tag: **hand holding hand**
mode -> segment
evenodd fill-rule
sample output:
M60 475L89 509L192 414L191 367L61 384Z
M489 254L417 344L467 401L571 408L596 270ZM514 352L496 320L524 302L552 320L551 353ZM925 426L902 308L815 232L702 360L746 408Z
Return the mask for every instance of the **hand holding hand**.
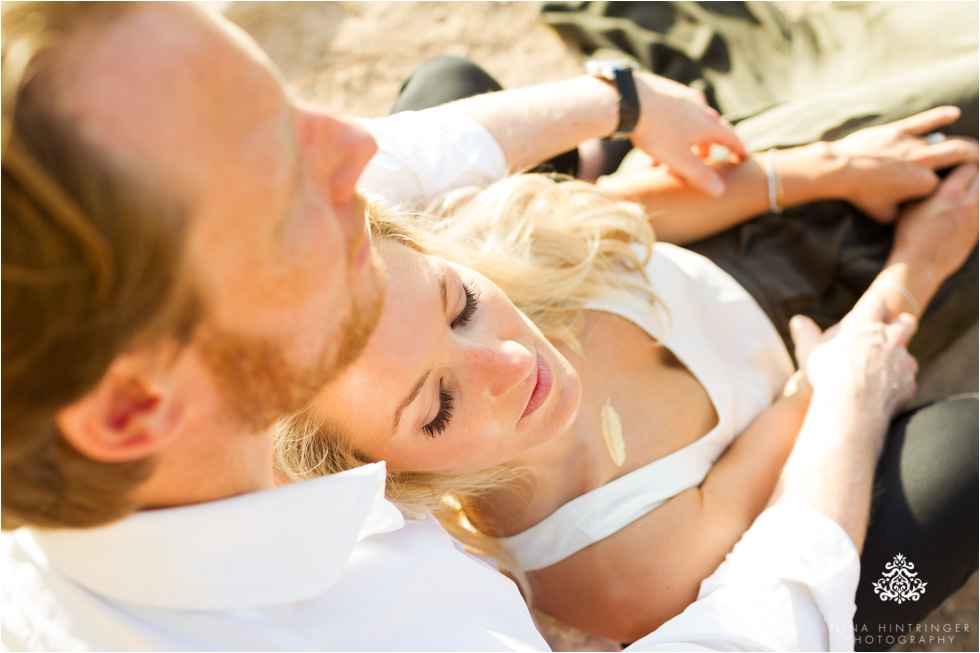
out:
M960 268L978 241L978 167L976 163L964 163L946 177L935 192L928 198L904 208L898 217L894 234L893 257L914 265L921 274L931 269L937 284Z
M907 352L905 345L916 330L916 319L905 313L891 322L883 321L884 304L872 294L863 298L840 324L823 333L808 317L795 316L791 322L791 330L801 371L814 390L825 395L834 393L841 403L861 411L868 417L878 416L889 419L912 398L916 390L915 377L917 366L915 359Z
M702 94L678 83L646 72L638 71L634 73L641 111L640 117L631 139L635 146L653 158L654 162L666 164L677 175L708 195L719 196L724 192L724 184L720 176L703 161L713 143L723 145L739 157L747 156L744 147L729 124L713 109L708 106Z
M838 141L829 143L828 147L833 156L841 158L844 164L841 196L878 222L890 223L896 219L899 203L926 196L934 190L939 181L934 171L970 161L977 162L979 146L975 140L963 137L949 137L937 142L931 142L927 135L956 120L960 114L959 109L950 105L929 110L899 121L858 131Z

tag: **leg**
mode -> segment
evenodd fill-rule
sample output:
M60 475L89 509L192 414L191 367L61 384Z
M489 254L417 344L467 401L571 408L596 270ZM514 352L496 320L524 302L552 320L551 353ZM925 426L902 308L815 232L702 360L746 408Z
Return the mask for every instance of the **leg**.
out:
M811 317L824 329L842 320L884 266L892 245L892 228L875 222L844 202L824 201L790 209L779 215L765 215L689 246L693 250L707 257L727 272L749 292L767 314L791 353L793 347L788 327L789 318L798 313ZM965 330L975 323L978 309L978 256L976 248L964 265L943 284L921 318L918 331L910 343L910 350L924 368Z
M434 58L421 65L403 84L391 113L396 113L408 110L420 110L433 107L459 99L484 93L502 90L502 86L484 70L465 58L447 55Z
M577 43L588 55L600 50L617 50L631 56L653 72L702 90L712 105L735 122L786 103L801 102L846 88L861 88L878 80L942 63L963 55L976 56L978 15L976 3L854 2L811 8L795 20L769 2L676 2L546 2L541 5L542 18L569 42ZM821 105L832 114L852 110L827 100Z
M906 413L893 423L876 475L875 493L856 601L855 629L857 650L883 650L895 643L886 641L888 635L910 634L910 625L918 622L968 579L977 568L978 522L978 407L976 395L963 395ZM898 602L893 599L881 600L873 588L899 553L914 565L914 571L926 586L920 598Z
M736 131L750 151L759 151L774 147L783 147L823 140L835 140L861 128L894 121L936 106L951 104L959 107L963 114L957 122L944 129L946 133L977 137L978 116L978 68L976 50L942 61L886 76L880 76L862 83L815 93L759 111L743 120L730 116L736 123Z

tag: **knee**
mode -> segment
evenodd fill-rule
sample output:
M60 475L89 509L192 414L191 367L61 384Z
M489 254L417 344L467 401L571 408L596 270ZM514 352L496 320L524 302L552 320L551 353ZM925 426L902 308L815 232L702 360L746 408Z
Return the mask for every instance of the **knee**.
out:
M428 60L417 68L412 77L433 75L446 80L460 80L483 79L490 80L499 87L495 80L483 69L472 61L464 57L453 55L439 55Z
M451 101L484 93L502 90L501 85L481 67L466 58L450 55L441 55L427 61L417 68L402 86L393 113L406 110L418 110L440 105Z
M978 463L978 433L980 426L977 394L958 395L935 403L917 412L909 423L910 439L902 460L902 476L910 495L909 500L917 517L925 524L957 514L963 517L972 514L975 531L978 492L980 488L980 471Z

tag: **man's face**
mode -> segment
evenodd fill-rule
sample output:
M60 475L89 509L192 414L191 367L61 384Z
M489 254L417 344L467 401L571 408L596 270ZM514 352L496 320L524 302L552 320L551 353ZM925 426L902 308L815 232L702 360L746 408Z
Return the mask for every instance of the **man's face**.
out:
M74 40L63 60L56 98L87 139L108 155L111 162L131 171L163 194L190 208L186 259L204 299L206 315L191 348L204 362L229 414L253 428L268 426L274 418L301 407L363 345L376 320L383 291L383 276L366 234L364 205L353 186L376 146L363 128L293 100L256 45L234 28L215 22L193 6L176 3L142 8Z

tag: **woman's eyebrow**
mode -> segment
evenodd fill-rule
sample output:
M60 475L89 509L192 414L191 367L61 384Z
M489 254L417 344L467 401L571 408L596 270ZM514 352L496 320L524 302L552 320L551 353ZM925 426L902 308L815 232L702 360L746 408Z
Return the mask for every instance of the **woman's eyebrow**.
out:
M397 431L401 415L404 410L418 395L431 372L430 369L423 374L410 393L398 408L395 413L391 432L394 435Z
M445 270L439 274L437 280L439 284L442 304L443 312L444 314L447 310L447 283Z
M395 412L391 431L393 435L397 432L401 416L405 408L412 403L418 395L425 383L431 373L431 369L425 372L420 378L404 401L400 405ZM445 271L438 274L437 281L439 285L443 313L447 312L447 283Z

